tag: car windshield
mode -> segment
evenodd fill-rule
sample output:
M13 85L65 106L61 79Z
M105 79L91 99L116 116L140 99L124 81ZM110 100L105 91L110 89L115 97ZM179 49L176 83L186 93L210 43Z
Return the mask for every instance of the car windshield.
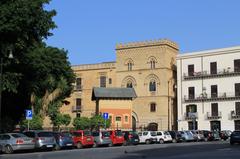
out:
M164 135L170 135L170 133L166 131L165 130Z
M82 135L82 133L80 132L73 132L72 135L77 137L81 137Z
M121 131L122 130L116 130L115 132L116 136L122 136L123 135Z
M190 131L186 131L187 136L188 135L192 135Z
M110 137L110 133L106 131L103 131L102 134L103 137Z
M87 136L91 136L91 132L89 131L84 131L84 135Z
M157 136L157 133L152 131L150 134L152 135L150 136Z
M17 134L12 134L10 135L14 137L14 138L27 137L23 134L19 134L21 133Z
M53 137L53 133L49 132L39 132L38 135L40 137Z
M235 131L231 134L236 135L240 135L240 131Z
M69 137L73 136L69 133L65 132L64 133L60 133L60 136L65 137Z

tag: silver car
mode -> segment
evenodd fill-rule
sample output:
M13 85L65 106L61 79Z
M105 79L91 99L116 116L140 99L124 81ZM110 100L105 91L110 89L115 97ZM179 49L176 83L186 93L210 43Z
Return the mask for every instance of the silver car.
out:
M180 132L182 136L184 141L195 141L194 137L191 131L180 131Z
M35 147L38 149L49 149L53 150L54 149L56 145L56 141L52 132L46 131L28 131L24 132L25 135L29 137L34 138L36 142L35 143Z
M107 131L94 131L93 130L92 135L94 138L94 143L93 147L97 147L103 145L107 146L111 145L112 142L110 137L110 133Z
M0 144L2 148L2 152L7 153L9 154L15 152L13 151L22 150L34 150L35 146L35 140L24 135L19 133L3 133L5 134L0 134Z

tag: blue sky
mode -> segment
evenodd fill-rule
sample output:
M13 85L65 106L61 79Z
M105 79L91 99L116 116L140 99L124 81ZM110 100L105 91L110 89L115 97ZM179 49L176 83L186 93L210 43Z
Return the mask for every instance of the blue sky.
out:
M72 65L97 63L111 61L115 61L115 47L117 43L122 43L160 39L167 38L179 44L181 53L240 45L240 0L52 0L47 9L55 9L58 15L53 19L56 23L58 27L52 31L55 36L49 37L46 41L48 45L54 46L68 50L69 61Z

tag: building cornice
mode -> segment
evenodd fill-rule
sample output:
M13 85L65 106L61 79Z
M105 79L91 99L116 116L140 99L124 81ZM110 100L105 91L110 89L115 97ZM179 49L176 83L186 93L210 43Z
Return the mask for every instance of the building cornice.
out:
M159 46L166 45L173 48L177 50L179 50L179 48L177 44L177 43L174 42L167 39L161 39L159 40L153 40L147 41L137 42L123 43L125 44L120 43L116 45L116 50L130 49L135 48L150 47L155 46Z
M207 50L194 52L186 53L181 54L177 55L177 61L178 59L182 59L195 58L205 56L213 56L217 55L226 54L239 53L240 51L240 46L234 46L236 47L231 47L216 49Z

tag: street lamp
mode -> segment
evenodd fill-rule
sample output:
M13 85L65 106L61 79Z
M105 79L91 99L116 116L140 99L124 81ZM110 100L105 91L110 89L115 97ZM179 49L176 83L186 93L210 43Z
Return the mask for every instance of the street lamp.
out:
M170 123L169 125L170 117L170 111L169 100L170 102L169 95L169 88L170 78L168 81L168 132L170 129Z
M2 98L3 84L3 59L1 56L0 63L0 132L2 132L2 118L1 114L2 114L1 110L2 104ZM8 58L11 59L13 58L12 50L10 50Z

